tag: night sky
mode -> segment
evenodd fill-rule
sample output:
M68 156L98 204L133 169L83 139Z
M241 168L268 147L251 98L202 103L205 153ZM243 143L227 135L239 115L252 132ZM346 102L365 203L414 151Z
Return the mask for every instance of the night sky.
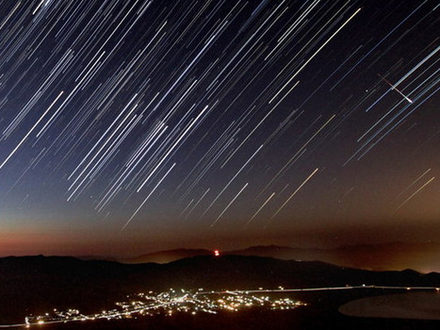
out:
M127 255L175 247L207 247L232 248L255 244L329 247L349 244L406 241L430 242L440 236L439 148L440 138L440 5L438 1L343 1L111 0L1 1L0 14L0 255L21 254Z

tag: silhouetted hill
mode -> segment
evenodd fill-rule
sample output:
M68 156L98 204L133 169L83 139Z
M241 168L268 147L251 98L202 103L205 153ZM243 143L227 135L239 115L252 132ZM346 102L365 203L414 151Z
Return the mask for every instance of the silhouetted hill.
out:
M432 243L408 243L394 242L396 243L376 244L345 246L333 249L308 249L277 246L263 246L251 247L246 249L227 252L227 254L264 256L287 260L301 260L310 261L317 260L342 266L373 270L399 270L407 268L411 268L426 273L433 271L440 271L440 244Z
M326 261L326 255L332 250L318 249L311 249L299 248L283 246L269 245L270 246L255 246L244 249L238 250L228 251L223 254L232 255L255 256L268 257L286 260L309 261Z
M325 261L343 265L350 265L350 267L379 270L392 269L397 270L407 268L415 269L421 272L428 273L433 271L440 272L440 244L434 242L426 243L412 243L394 242L394 243L348 246L338 248L333 251Z
M440 286L440 274L423 275L413 271L375 272L340 267L320 262L308 262L288 261L271 258L229 255L221 257L199 256L180 260L166 264L123 264L107 261L85 261L69 257L9 257L0 259L0 323L21 321L25 315L32 313L41 313L55 308L79 308L85 312L93 312L102 308L112 307L115 300L124 299L126 294L151 290L165 290L171 287L191 289L202 287L206 289L267 288L275 288L279 286L291 287L338 286L347 284L360 285L364 283L380 285L429 285Z
M138 257L121 259L119 261L123 263L152 263L150 262L159 263L167 263L181 259L197 256L209 255L213 252L205 249L175 249L173 250L168 250L155 252L139 256Z
M167 263L186 258L197 256L202 256L213 255L212 251L205 249L176 249L170 250L159 251L142 255L137 257L120 259L118 261L122 263L147 263L151 262L160 263ZM309 252L310 250L280 246L272 245L267 246L255 246L240 250L226 251L222 251L222 255L233 255L252 256L269 257L288 260L297 260L297 257Z
M298 257L301 253L307 251L307 249L296 248L284 246L270 245L266 246L253 246L245 249L229 251L224 253L234 255L253 256L270 257L274 258L290 260L294 259L297 260L301 260Z
M333 249L322 249L300 248L273 245L265 246L256 246L238 250L228 251L222 251L222 255L236 255L269 257L286 260L292 260L313 261L317 260L342 266L372 270L401 270L407 268L411 268L421 272L428 273L432 271L440 272L440 244L434 243L403 243L398 242L394 243L345 246ZM150 262L165 263L189 257L201 255L209 255L213 252L203 249L176 249L178 250L162 251L148 254L135 258L120 260L120 262L127 263L141 263Z

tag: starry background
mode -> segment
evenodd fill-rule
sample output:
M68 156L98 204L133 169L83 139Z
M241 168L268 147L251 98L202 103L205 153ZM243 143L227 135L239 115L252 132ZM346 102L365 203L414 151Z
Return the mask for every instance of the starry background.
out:
M280 244L327 247L349 244L401 241L427 242L439 238L439 169L440 7L438 1L176 1L143 1L40 0L36 1L1 1L0 15L0 254L83 254L124 255L174 247L212 247L233 248L250 244Z

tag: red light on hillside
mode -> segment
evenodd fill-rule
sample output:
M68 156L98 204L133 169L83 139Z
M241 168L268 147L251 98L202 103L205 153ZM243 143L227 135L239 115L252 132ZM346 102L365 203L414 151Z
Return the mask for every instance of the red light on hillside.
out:
M215 257L216 255L216 257L220 256L220 251L217 249L213 251Z

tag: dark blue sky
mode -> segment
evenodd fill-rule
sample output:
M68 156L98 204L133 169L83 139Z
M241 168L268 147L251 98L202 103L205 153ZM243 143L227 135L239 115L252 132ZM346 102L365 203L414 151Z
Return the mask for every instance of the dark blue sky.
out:
M126 254L176 246L238 246L257 243L325 246L382 241L429 241L438 237L439 198L438 171L440 61L439 10L437 1L223 1L41 1L3 2L0 7L0 240L0 254L44 253L103 254Z

